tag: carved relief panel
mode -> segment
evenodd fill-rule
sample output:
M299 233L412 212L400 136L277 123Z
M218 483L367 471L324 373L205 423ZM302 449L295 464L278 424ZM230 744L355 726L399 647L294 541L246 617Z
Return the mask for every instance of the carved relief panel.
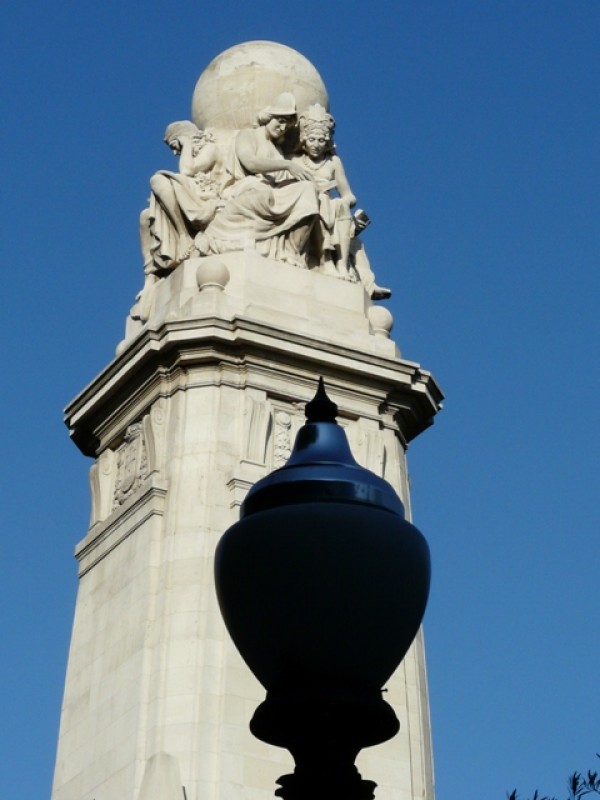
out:
M229 483L229 487L232 493L231 506L239 506L251 486L271 471L284 465L290 456L296 433L304 421L304 404L289 403L269 397L265 391L246 390L245 399L243 439L244 445L242 455L235 473Z
M124 443L116 450L116 471L114 489L113 508L118 507L137 490L148 474L148 460L143 423L139 422L127 427Z
M245 399L243 442L243 452L236 473L228 484L233 494L231 506L239 506L251 486L272 470L282 468L290 457L298 429L305 423L304 403L287 403L279 399L269 398L265 392L247 392ZM380 420L360 418L351 420L338 417L338 422L346 432L353 455L360 464L388 481L403 498L407 497L407 481L404 449L394 427L382 426Z
M281 467L286 463L290 456L293 444L291 432L293 417L288 411L278 410L275 414L275 420L273 440L273 450L272 454L273 468L276 469Z
M115 448L108 448L101 453L90 471L90 484L92 499L90 526L102 521L136 494L152 474L159 471L162 466L165 410L163 406L163 401L159 399L148 414L144 415L141 419L127 426L122 441Z
M252 392L248 389L245 394L244 425L244 447L242 461L260 465L265 465L267 442L271 431L272 421L272 410L265 392Z
M377 421L361 419L343 424L354 456L359 463L379 476L383 475L385 456L385 451L382 432Z

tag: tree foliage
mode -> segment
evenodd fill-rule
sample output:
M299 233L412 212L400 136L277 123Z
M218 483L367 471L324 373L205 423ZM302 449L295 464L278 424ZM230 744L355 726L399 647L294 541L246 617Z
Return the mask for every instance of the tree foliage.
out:
M598 772L589 770L586 775L581 773L575 772L568 778L568 795L566 800L578 800L592 794L600 795L600 776ZM557 798L539 794L537 789L529 800L558 800ZM516 789L515 789L507 795L508 800L521 800ZM596 753L597 757L600 758L600 753Z

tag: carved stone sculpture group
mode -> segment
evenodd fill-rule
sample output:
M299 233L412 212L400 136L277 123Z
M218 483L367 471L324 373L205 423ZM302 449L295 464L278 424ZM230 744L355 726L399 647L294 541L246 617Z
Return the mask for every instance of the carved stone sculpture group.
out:
M390 297L390 290L378 287L358 235L370 222L363 211L351 213L356 203L333 141L335 119L318 103L298 115L294 96L286 91L259 113L256 127L227 134L200 129L191 121L174 122L167 127L164 141L179 158L179 172L159 171L151 177L149 206L141 214L140 231L145 273L145 285L137 304L143 320L144 295L152 291L155 284L187 258L242 250L250 248L269 258L285 262L302 269L314 269L342 279L361 283L374 300Z

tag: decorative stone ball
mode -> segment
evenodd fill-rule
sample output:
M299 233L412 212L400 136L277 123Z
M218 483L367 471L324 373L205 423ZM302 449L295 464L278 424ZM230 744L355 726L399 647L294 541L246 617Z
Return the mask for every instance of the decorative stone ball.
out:
M295 96L298 113L318 102L327 109L329 104L327 90L317 70L305 57L292 48L270 41L251 41L234 46L219 55L204 69L196 85L192 101L192 119L199 128L212 128L228 130L254 127L258 112L270 105L277 96L284 92L292 92Z
M196 280L200 292L207 291L223 291L230 279L230 274L226 265L215 256L208 256L210 257L194 259L198 264L196 271Z
M368 310L367 314L373 333L378 336L389 338L390 333L393 326L393 317L390 311L385 307L377 305L373 305Z

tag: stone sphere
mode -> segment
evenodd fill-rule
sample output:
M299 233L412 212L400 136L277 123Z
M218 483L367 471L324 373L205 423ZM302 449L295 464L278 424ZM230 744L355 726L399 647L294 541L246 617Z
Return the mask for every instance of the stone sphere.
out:
M383 306L373 305L368 310L367 314L373 333L376 335L384 337L389 337L393 324L393 317L390 311Z
M269 105L281 93L290 92L295 96L298 113L316 102L329 109L329 101L327 91L319 74L313 65L297 51L284 45L268 41L251 41L234 46L217 56L205 69L197 82L192 99L192 119L199 128L236 129L252 127L255 123L258 112Z
M194 259L193 263L198 265L196 269L196 279L198 287L200 291L223 291L230 278L230 274L227 266L220 261L218 257L212 256L202 258Z

